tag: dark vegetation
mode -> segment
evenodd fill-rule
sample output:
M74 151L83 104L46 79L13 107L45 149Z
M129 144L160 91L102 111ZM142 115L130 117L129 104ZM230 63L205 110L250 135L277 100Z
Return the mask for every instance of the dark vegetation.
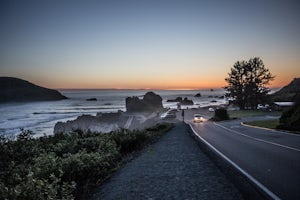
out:
M94 186L101 183L107 178L119 167L122 162L123 158L135 151L139 150L159 138L173 126L169 124L159 124L151 128L146 129L142 131L129 131L125 129L106 134L92 133L83 134L80 130L70 134L57 134L53 136L43 137L35 139L32 138L32 132L28 130L22 130L22 132L15 141L9 141L5 138L1 136L0 145L0 199L84 199L88 198Z
M261 103L265 103L268 99L267 100L267 95L270 90L266 86L270 81L274 79L274 77L264 65L262 60L257 57L253 58L248 61L237 61L232 68L228 76L225 80L228 84L225 88L228 97L233 97L234 101L242 110L247 109L256 109L257 104Z
M230 119L227 111L225 108L219 108L215 110L215 113L214 116L210 119L214 121L219 121L228 120Z
M300 94L298 94L295 101L295 105L289 109L283 112L280 118L280 125L277 126L278 129L283 129L293 131L300 131Z

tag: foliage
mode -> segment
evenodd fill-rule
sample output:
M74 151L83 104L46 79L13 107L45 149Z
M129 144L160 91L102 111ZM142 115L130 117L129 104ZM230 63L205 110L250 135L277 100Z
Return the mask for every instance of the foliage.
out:
M140 149L158 138L171 128L171 124L161 124L154 127L141 131L129 131L124 129L114 132L106 134L92 133L83 134L75 132L71 134L59 134L33 139L31 131L23 130L16 140L10 141L3 137L0 138L0 199L83 199L87 198L94 186L104 181L108 176L112 174L120 164L124 155Z
M274 77L264 65L263 62L260 58L256 57L251 59L248 61L238 61L234 64L225 80L229 84L225 88L228 93L227 96L233 98L238 106L242 109L250 108L251 109L255 109L258 103L264 103L267 99L267 94L270 90L266 86L270 81L274 79Z
M280 125L277 126L278 129L284 129L294 131L300 131L300 95L298 95L294 106L286 111L283 112L280 118Z
M216 109L215 112L214 117L212 119L213 121L217 121L228 120L229 118L229 116L227 110L224 108L218 108L220 109Z

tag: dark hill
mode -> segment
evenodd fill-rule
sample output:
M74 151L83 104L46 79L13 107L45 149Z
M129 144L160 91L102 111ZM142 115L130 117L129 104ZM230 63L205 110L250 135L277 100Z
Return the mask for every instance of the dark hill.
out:
M275 101L295 101L297 94L300 94L300 78L294 78L294 80L292 82L285 86L275 93L271 95L272 99Z
M55 90L42 87L36 85L24 80L16 78L10 77L0 77L0 101L1 103L6 102L16 102L37 101L45 101L58 100L65 99L68 98L62 95L62 94Z

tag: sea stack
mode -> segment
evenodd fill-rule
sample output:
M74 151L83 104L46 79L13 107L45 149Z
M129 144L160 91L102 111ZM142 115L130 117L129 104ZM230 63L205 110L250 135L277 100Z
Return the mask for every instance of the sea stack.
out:
M153 92L148 92L144 95L143 99L139 99L138 97L127 97L126 100L126 108L127 112L140 112L149 111L147 112L162 110L163 108L162 101L162 97L158 95Z

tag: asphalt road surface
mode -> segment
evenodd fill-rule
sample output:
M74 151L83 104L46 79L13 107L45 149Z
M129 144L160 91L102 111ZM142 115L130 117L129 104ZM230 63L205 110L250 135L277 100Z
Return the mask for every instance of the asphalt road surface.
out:
M300 196L300 135L291 134L277 131L267 130L248 127L241 125L241 120L237 120L215 123L210 121L199 123L192 123L192 113L187 113L186 118L186 122L190 123L195 132L202 138L222 153L261 184L268 190L280 199L299 200Z

